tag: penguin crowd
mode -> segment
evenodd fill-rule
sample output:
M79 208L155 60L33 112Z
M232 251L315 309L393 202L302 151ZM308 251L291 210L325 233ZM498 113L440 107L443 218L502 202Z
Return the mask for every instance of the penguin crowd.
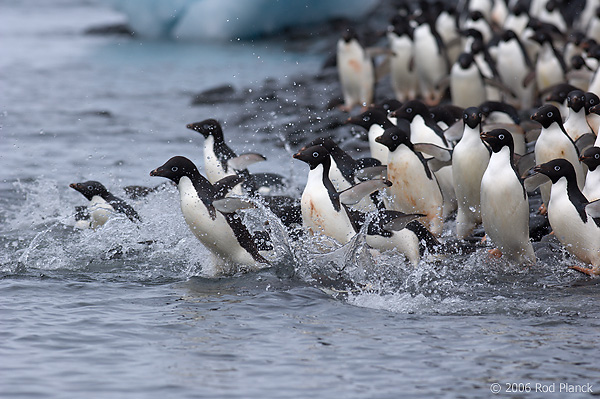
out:
M416 268L425 252L444 253L474 249L486 241L492 257L503 257L510 263L535 267L536 256L530 235L530 194L541 195L542 204L538 212L547 218L552 233L570 254L587 266L573 265L573 269L589 275L600 275L600 76L600 0L586 0L577 11L561 0L459 0L458 4L440 1L398 2L396 15L390 15L390 25L381 36L388 48L363 48L354 29L346 29L337 43L337 66L343 104L339 108L349 113L345 125L368 143L369 156L356 158L343 149L344 144L333 137L320 137L300 147L292 157L308 167L308 179L300 197L279 195L286 185L286 178L274 173L252 174L249 169L266 158L257 153L238 154L226 144L221 124L213 118L186 125L204 138L203 175L191 159L175 155L149 174L167 179L177 186L181 211L191 231L223 267L222 273L268 267L273 246L268 223L263 230L251 231L241 215L247 208L259 208L276 216L291 234L324 236L344 246L360 232L373 252L397 251ZM70 184L90 201L86 209L79 209L77 218L82 227L99 228L116 212L137 223L142 221L133 208L96 181ZM377 101L374 90L384 76L389 78L395 98Z

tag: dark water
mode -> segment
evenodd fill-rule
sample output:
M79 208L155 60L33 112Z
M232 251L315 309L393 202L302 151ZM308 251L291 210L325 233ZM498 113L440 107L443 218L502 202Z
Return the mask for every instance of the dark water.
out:
M275 235L278 248L274 269L226 278L213 278L210 255L189 232L181 216L174 190L168 188L134 204L144 222L137 226L117 217L99 230L74 230L73 208L85 200L67 184L84 179L100 179L119 196L122 185L161 183L147 173L174 154L201 160L201 140L186 129L184 124L212 116L226 122L249 110L245 105L190 106L192 93L227 82L239 87L260 87L268 76L284 84L289 77L315 74L322 60L318 54L297 53L274 41L208 44L150 41L114 36L91 36L81 33L88 27L121 21L121 17L95 1L56 0L51 2L27 1L0 4L1 143L0 235L0 396L33 398L94 397L318 398L491 397L490 384L500 383L501 397L590 397L590 393L567 393L565 383L600 392L598 336L600 319L598 283L566 269L575 262L563 252L546 253L547 246L536 246L540 263L529 270L491 261L483 248L470 255L427 256L415 270L394 254L373 257L360 238L330 254L316 254L317 243L293 240L282 233ZM277 131L270 135L257 131L277 118L278 114L255 115L247 125L225 125L233 147L240 151L261 151L270 159L256 170L278 170L300 187L307 170L293 162ZM340 277L362 288L349 291L315 276Z

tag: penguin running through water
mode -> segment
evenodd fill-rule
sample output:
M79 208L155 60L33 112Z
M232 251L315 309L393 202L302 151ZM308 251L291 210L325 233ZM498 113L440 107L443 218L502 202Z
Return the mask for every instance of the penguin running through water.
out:
M128 217L131 221L136 222L142 221L134 209L128 203L109 192L104 185L96 181L85 181L87 182L74 183L69 186L79 192L88 199L89 203L87 207L89 216L89 227L96 228L105 224L112 214L119 213L123 214ZM81 212L77 212L81 215ZM81 222L79 225L82 226Z
M456 220L457 237L463 239L472 233L473 229L482 222L480 210L480 197L481 181L487 167L490 156L490 152L480 139L482 114L476 106L465 109L463 117L464 125L463 136L454 148L452 156L452 167L454 184L458 205L458 210Z
M533 170L550 178L552 184L551 195L548 207L548 218L555 235L568 251L582 261L591 264L591 268L576 266L570 267L576 270L591 275L600 275L600 218L593 218L586 208L589 204L588 199L583 195L578 186L576 172L570 162L564 159L556 159L537 166Z
M243 180L238 176L229 176L213 184L200 174L194 163L185 157L175 156L170 159L163 165L150 172L150 176L164 177L173 181L179 189L181 209L186 222L193 233L221 262L217 262L217 267L220 272L226 274L237 269L226 268L227 262L255 269L269 265L268 261L260 254L254 239L237 214L233 213L222 213L215 208L214 201L221 199L236 185Z
M532 244L529 238L529 208L527 192L513 162L514 154L512 135L506 129L495 129L490 132L484 132L480 134L481 139L491 148L492 153L487 167L481 181L481 216L485 232L497 248L490 253L496 256L505 255L510 261L519 264L534 264L536 259Z

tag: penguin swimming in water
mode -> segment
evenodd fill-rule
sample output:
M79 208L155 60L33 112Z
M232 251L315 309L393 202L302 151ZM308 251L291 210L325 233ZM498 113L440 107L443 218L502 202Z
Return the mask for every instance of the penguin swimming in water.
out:
M453 181L458 203L458 212L456 218L457 237L463 239L472 233L473 229L481 222L480 204L481 180L489 162L490 154L488 149L483 143L480 137L481 129L481 113L477 107L470 107L465 110L463 115L464 127L463 136L454 148L452 158Z
M136 222L142 221L134 209L123 200L115 196L107 190L105 186L96 181L85 181L87 182L74 183L69 186L79 192L90 201L88 205L88 211L90 218L89 227L96 228L105 224L113 213L121 213L128 217L131 221Z
M294 155L295 158L307 163L310 167L308 180L302 195L302 211L304 224L310 231L320 233L330 237L342 244L348 243L356 234L365 220L365 216L355 213L351 213L341 200L343 193L337 192L329 179L330 156L326 148L320 145L316 145L302 150ZM379 210L367 227L366 241L369 246L381 251L396 250L405 255L408 260L415 266L420 260L420 244L422 240L426 242L438 242L420 223L412 221L421 215L408 215L398 212L383 210Z
M487 167L481 181L481 215L485 232L499 251L511 261L520 264L534 264L536 259L532 244L529 238L529 212L528 197L522 181L516 170L513 159L514 153L512 136L506 129L495 129L480 134L481 139L491 148L492 153ZM497 256L496 251L491 252Z
M424 222L429 231L437 236L441 235L443 227L443 199L441 190L436 178L430 169L424 157L420 152L416 152L410 137L411 131L408 122L404 120L398 120L398 126L386 129L382 135L375 140L386 146L390 151L388 161L387 178L392 182L391 193L391 202L393 209L406 213L416 213L425 215Z
M150 176L164 177L173 181L179 189L181 209L186 222L193 233L221 262L217 262L220 273L229 273L233 270L226 268L226 263L232 263L252 268L258 268L266 266L270 263L261 255L252 236L236 213L222 213L215 208L213 202L224 197L233 187L241 182L242 178L238 176L229 176L213 184L201 175L194 163L185 157L177 156L171 158L163 165L150 172Z
M591 217L586 208L589 203L588 199L582 194L578 186L576 173L570 162L564 159L556 159L537 166L533 170L550 178L552 185L551 195L548 207L548 218L555 235L568 251L582 261L591 264L592 268L585 268L577 266L571 268L590 275L600 275L600 219Z
M337 67L343 95L344 99L344 111L350 111L354 106L359 105L365 107L373 102L373 96L375 81L375 73L372 59L365 49L361 45L355 32L351 29L347 29L337 43Z
M546 104L539 108L531 117L531 119L542 124L542 129L540 135L537 140L535 146L535 160L536 164L541 164L559 158L567 159L574 166L576 173L579 187L582 189L584 185L585 177L583 169L579 161L579 152L573 141L568 135L564 128L560 113L556 107L550 104ZM543 203L546 207L550 198L550 183L544 183L540 187Z

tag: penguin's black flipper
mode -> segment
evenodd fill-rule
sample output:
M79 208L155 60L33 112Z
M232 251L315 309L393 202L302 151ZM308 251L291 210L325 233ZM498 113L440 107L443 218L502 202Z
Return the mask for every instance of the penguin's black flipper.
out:
M106 200L115 210L126 215L130 220L134 222L141 221L141 219L136 211L128 204L123 200L109 193Z
M581 154L588 148L594 146L595 141L597 136L592 133L586 133L578 138L575 142L575 144L580 154Z
M374 158L368 157L363 157L365 158L360 158L356 160L356 166L357 170L364 169L370 167L380 166L383 164L379 160Z
M301 206L298 200L294 198L286 196L266 196L261 198L266 207L270 209L281 221L287 228L295 224L300 225L302 224L302 217Z
M383 230L392 231L399 231L405 228L411 222L417 219L427 215L419 214L406 214L401 212L390 210L385 210L380 213L381 226Z
M377 166L367 167L356 172L355 177L357 179L363 181L377 179L383 179L387 178L387 167L388 166L384 165Z
M257 262L266 264L270 265L270 262L261 255L253 237L242 222L240 217L234 213L228 213L224 215L227 222L235 233L236 238L241 247L245 249L253 258Z
M378 179L374 180L367 180L359 183L339 193L339 198L341 203L345 205L354 205L360 202L363 198L372 193L386 188L391 186L392 184L390 181L382 179Z
M224 197L237 185L241 183L246 179L238 175L230 175L232 176L227 176L213 184L214 189L216 190L215 199L219 199Z
M274 173L254 173L256 174L251 174L250 178L253 180L254 184L257 188L266 187L272 189L282 189L286 187L286 179L284 176Z
M230 159L227 162L228 166L232 168L237 171L246 169L249 166L255 163L261 162L266 160L266 157L260 154L256 153L245 153Z

